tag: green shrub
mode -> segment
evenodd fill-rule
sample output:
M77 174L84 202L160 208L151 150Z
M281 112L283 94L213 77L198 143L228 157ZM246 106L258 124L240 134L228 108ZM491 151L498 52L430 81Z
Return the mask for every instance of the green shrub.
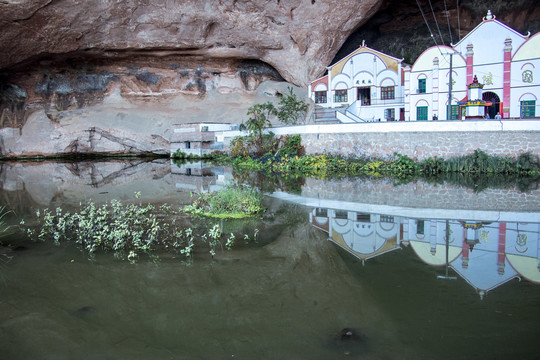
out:
M300 135L286 135L283 140L283 145L279 148L278 153L280 155L286 155L291 157L296 156L301 156L305 154L304 149L301 143L302 140Z
M210 193L203 193L198 197L193 204L185 207L184 211L191 213L210 217L227 218L239 218L253 216L263 211L262 202L262 196L258 191L247 188L235 186L231 186L222 190Z
M306 102L297 98L296 94L294 94L292 87L288 87L288 94L282 94L279 101L277 115L280 122L287 125L295 125L299 122L302 117L305 119L305 114L308 108L308 106Z

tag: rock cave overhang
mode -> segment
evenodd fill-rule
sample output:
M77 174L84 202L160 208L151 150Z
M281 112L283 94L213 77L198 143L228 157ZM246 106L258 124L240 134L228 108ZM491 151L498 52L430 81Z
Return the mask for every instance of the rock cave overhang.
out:
M68 68L85 70L97 66L111 65L115 63L144 63L144 60L155 60L190 63L200 62L201 64L222 62L232 64L236 63L239 76L244 82L246 75L257 75L266 76L275 81L286 81L280 72L272 65L258 58L252 57L210 57L197 53L198 48L177 50L164 48L148 49L102 50L92 49L63 53L43 53L33 56L18 63L0 69L0 81L12 78L15 75L30 71L34 71L38 69L49 68L55 69ZM139 64L142 68L145 64Z
M122 51L107 51L89 50L58 54L43 53L0 70L0 113L7 108L19 118L23 116L25 106L32 95L42 97L45 102L54 94L61 96L77 95L84 106L85 97L106 92L110 84L119 80L120 76L135 76L137 80L155 86L160 80L160 76L152 72L152 68L168 68L168 70L177 70L181 78L183 72L192 72L197 79L195 85L204 94L206 90L204 79L210 74L218 77L223 70L237 75L246 90L256 90L250 88L249 79L253 77L281 82L286 81L276 68L260 59L252 58L215 58L167 49L138 49ZM30 84L21 79L25 78L34 73L34 82ZM120 71L116 72L109 69L117 65L121 65Z

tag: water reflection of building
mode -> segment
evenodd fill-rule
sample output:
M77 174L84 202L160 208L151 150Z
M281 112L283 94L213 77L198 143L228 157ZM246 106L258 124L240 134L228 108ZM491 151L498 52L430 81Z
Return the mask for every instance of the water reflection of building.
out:
M221 187L226 183L224 168L222 167L211 167L203 162L199 161L197 162L193 162L179 163L171 162L171 173L177 189L181 190L199 192L209 192Z
M476 220L468 221L433 219L418 219L392 215L386 215L325 208L314 208L310 216L310 223L315 227L328 233L330 240L364 262L369 259L404 246L410 246L421 260L430 266L447 266L468 282L482 297L489 291L515 278L524 278L535 283L540 283L540 222L519 222L505 221L493 222ZM540 219L537 214L529 214L531 219Z
M313 226L325 231L329 234L329 240L335 243L363 261L390 251L400 248L401 234L399 220L391 216L387 216L375 214L370 214L339 210L318 208L313 211L310 216L310 221Z

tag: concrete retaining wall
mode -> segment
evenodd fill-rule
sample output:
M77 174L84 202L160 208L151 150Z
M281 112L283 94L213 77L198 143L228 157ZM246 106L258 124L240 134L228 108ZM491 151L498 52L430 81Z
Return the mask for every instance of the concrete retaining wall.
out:
M434 156L444 158L465 155L479 149L491 155L510 155L515 156L527 151L540 156L540 120L515 120L491 121L481 120L479 121L438 121L416 122L394 122L347 124L334 124L282 127L270 129L277 135L300 134L307 154L326 154L360 157L390 158L395 151L419 161ZM235 131L224 133L226 149L229 140L242 133Z

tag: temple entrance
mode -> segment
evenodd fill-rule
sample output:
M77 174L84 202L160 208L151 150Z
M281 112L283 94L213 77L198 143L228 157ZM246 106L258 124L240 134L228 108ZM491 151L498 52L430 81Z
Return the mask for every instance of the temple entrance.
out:
M494 119L496 115L500 112L500 99L498 95L493 92L483 92L482 100L487 101L493 103L489 106L485 106L485 111L486 117L488 114L490 119Z
M371 98L370 93L371 95L370 87L359 87L358 89L357 96L357 100L361 102L361 105L371 105Z

